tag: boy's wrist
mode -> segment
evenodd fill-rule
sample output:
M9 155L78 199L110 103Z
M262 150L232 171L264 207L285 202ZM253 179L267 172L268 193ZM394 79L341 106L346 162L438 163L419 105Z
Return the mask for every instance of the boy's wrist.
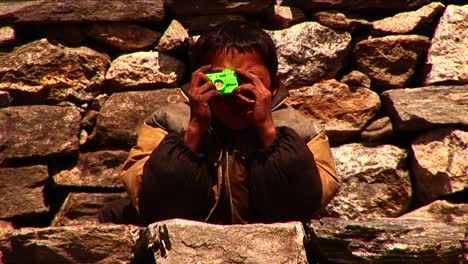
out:
M266 148L272 145L276 137L277 132L272 122L269 122L260 126L257 126L257 131L259 135L261 141L264 148Z

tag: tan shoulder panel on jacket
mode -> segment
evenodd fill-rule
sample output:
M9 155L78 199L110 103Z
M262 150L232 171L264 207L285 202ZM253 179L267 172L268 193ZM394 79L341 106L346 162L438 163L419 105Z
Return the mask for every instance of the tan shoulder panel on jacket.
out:
M138 195L142 179L144 164L148 159L153 150L157 147L167 134L167 132L161 128L148 125L143 123L140 130L136 145L131 149L129 155L122 168L122 172L120 176L135 208L139 211L138 204Z
M338 190L341 183L341 179L337 176L334 159L333 159L327 135L324 129L315 137L310 141L309 141L307 145L313 154L316 162L321 179L322 185L322 198L321 200L322 208L326 206L330 201Z

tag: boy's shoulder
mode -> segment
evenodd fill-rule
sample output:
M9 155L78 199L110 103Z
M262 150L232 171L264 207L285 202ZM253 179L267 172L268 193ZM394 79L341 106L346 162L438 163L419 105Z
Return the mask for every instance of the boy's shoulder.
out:
M160 127L166 130L180 133L185 131L188 126L190 119L190 109L189 105L185 102L180 102L178 103L170 104L159 108L154 111L143 120L148 125L155 127Z
M285 104L282 105L282 106L272 112L273 121L276 127L284 126L292 129L302 138L306 141L310 140L324 130L322 125L306 117L298 111L291 107Z

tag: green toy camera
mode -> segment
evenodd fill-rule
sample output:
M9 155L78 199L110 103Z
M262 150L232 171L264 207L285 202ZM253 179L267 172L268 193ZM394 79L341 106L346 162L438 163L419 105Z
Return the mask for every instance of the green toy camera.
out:
M206 74L206 75L215 85L218 91L224 94L228 94L232 92L234 89L238 87L238 83L237 76L234 70L226 69L221 72L211 73Z

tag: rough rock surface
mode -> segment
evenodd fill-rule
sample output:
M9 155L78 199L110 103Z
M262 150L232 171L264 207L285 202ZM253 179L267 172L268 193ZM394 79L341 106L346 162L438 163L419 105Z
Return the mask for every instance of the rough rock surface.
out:
M47 105L36 105L32 106L15 106L0 109L0 164L4 161L14 161L17 159L39 159L75 155L78 151L78 138L80 122L80 114L75 107L45 106Z
M137 135L136 131L140 121L147 115L151 113L158 108L170 104L185 101L180 89L161 89L152 91L139 91L120 93L115 93L106 101L101 110L97 119L95 139L99 141L101 145L114 146L119 146L122 148L129 148L135 144Z
M104 205L118 199L125 197L126 193L75 193L73 192L68 195L61 208L52 222L51 226L87 225L98 224L98 219L97 214L99 209Z
M428 55L427 62L429 70L425 80L425 85L430 85L440 83L455 83L464 84L468 83L468 5L460 6L448 5L437 27L432 40L432 44L429 50Z
M180 82L185 71L185 64L181 61L175 58L165 54L157 52L149 52L142 51L120 56L112 62L110 67L106 74L106 79L110 87L107 87L113 91L122 91L148 89L153 89L163 87L176 87Z
M454 193L468 188L468 132L447 128L430 131L418 136L412 143L412 148L414 155L412 162L412 168L414 177L416 201L420 204L426 204L434 200L443 195Z
M44 0L37 0L35 1L4 1L0 3L0 22L31 23L36 22L40 23L49 22L75 22L112 21L147 21L158 22L164 19L164 15L163 0L152 0L150 5L147 0L136 0L132 1L120 0L112 0L106 1L106 8L103 8L103 2L99 0L56 1Z
M344 83L350 86L354 86L367 88L371 88L371 81L369 77L363 73L362 73L358 71L352 71L346 75L341 78L340 82Z
M179 19L182 25L186 28L191 32L200 33L205 31L208 29L212 28L221 23L227 21L245 21L245 19L242 15L236 14L219 14L215 15L210 15L196 16L182 17Z
M383 219L354 221L332 218L323 218L319 220L313 220L307 226L316 234L318 241L317 246L320 250L331 263L463 263L463 248L462 244L465 234L464 228L433 221L393 219Z
M335 11L321 11L323 12L318 12L314 14L314 18L321 24L328 27L335 29L346 30L350 32L365 32L369 30L371 26L371 23L361 18L354 16L342 13Z
M52 227L44 228L25 228L13 231L0 239L0 249L3 253L3 259L4 263L114 263L131 263L134 258L132 251L140 229L134 226L116 225L84 225L82 226Z
M402 34L419 33L423 29L433 24L434 20L438 18L440 14L444 11L445 7L442 3L438 2L433 2L428 5L422 7L417 10L408 12L400 13L394 16L375 21L372 22L372 28L371 32L374 34Z
M369 39L358 42L355 47L353 57L355 58L358 70L370 77L373 84L373 89L391 88L404 87L410 82L421 58L427 51L431 43L429 38L423 36L413 35L395 35Z
M48 209L44 202L43 189L48 176L47 166L41 165L33 165L35 166L8 168L0 168L0 219L12 218L47 213Z
M170 12L179 17L195 15L229 14L234 13L246 14L255 13L260 13L267 8L273 4L271 0L263 0L245 1L235 0L231 1L223 0L217 0L215 1L209 0L187 1L173 0L164 1L166 6Z
M92 39L98 42L125 52L137 51L138 50L148 48L157 42L161 36L161 34L142 26L135 24L118 22L120 23L98 23L92 24L86 27L85 33Z
M385 142L391 139L394 134L393 131L393 127L390 118L386 117L383 117L373 122L368 126L365 129L361 134L361 138L367 142Z
M121 166L128 156L128 152L116 150L115 151L107 150L103 150L95 152L80 153L78 164L73 168L69 170L64 170L58 173L53 176L54 181L58 186L77 187L90 187L113 188L123 188L123 185L119 177Z
M434 86L406 89L397 89L385 91L381 97L384 110L391 119L395 129L401 132L413 132L438 127L454 126L468 128L468 85L463 86Z
M277 49L279 64L279 71L282 75L282 82L288 89L297 88L307 85L311 85L321 80L331 78L346 64L344 59L350 50L351 35L346 32L340 33L314 22L305 22L293 26L284 30L268 31L274 42Z
M82 25L73 23L54 23L50 24L45 24L47 25L39 24L33 24L34 30L38 32L43 32L44 36L49 40L58 42L73 46L86 46L86 36Z
M0 108L3 107L9 106L12 100L8 92L4 91L0 91Z
M369 89L360 87L352 89L345 84L332 80L326 80L313 86L290 90L290 96L286 102L306 116L325 125L331 144L336 145L348 142L363 129L367 122L373 118L378 112L380 108L380 100L378 95Z
M286 28L306 20L306 17L304 13L301 9L287 6L275 5L273 9L268 9L266 17L266 24L267 28L277 28L281 29Z
M331 149L336 163L337 174L342 178L342 184L337 194L326 208L327 215L344 219L367 219L379 217L396 217L407 211L410 204L411 186L410 179L406 163L407 151L398 147L391 145L382 145L374 147L367 147L357 143L353 143Z
M188 41L189 37L187 30L176 20L172 20L170 24L160 39L156 49L161 52L167 52L176 51L182 49Z
M154 255L157 263L242 263L308 263L303 245L304 231L301 223L296 222L272 224L236 225L217 225L207 224L191 221L177 219L155 223L149 226L149 247L154 250Z
M7 26L2 26L4 27L0 27L0 46L8 45L9 44L13 43L16 39L16 33L14 28Z
M45 39L41 39L21 46L8 53L0 54L0 90L4 90L9 91L14 100L14 104L28 104L47 101L57 101L68 100L73 101L90 100L100 92L100 86L104 80L104 75L110 61L109 57L86 47L74 48L69 48L59 45L54 45L50 43Z
M428 205L417 209L411 212L405 214L399 217L401 219L412 219L427 220L431 219L434 221L441 221L449 225L458 225L461 227L468 227L468 204L464 203L460 204L456 204L452 203L442 200L437 200Z

